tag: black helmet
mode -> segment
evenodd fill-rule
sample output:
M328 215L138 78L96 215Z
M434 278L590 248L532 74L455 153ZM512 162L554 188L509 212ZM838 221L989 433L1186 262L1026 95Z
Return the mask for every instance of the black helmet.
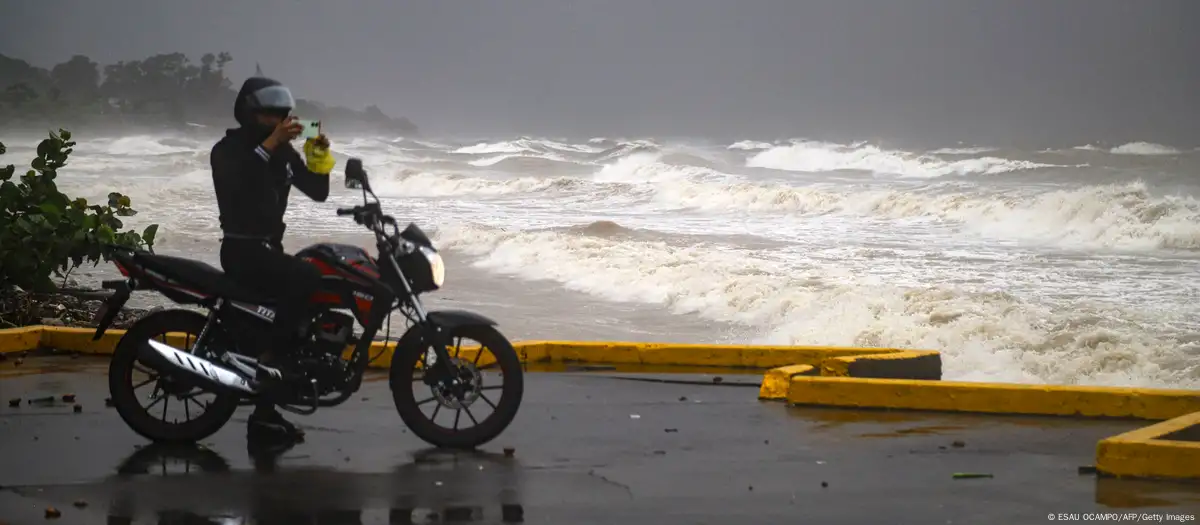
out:
M239 124L245 126L254 124L253 116L255 113L268 112L279 113L285 115L294 109L295 101L289 89L276 80L263 77L251 77L245 81L238 94L234 109L235 117Z

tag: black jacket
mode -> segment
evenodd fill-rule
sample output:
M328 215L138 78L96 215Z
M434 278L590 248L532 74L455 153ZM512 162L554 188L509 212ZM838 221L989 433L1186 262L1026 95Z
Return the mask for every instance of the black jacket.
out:
M243 128L232 129L213 147L210 157L215 191L219 209L220 226L227 238L260 238L275 245L279 245L286 227L283 218L287 208L290 189L293 185L314 201L324 202L330 193L329 176L310 173L302 158L289 143L282 144L270 153L261 147L261 142Z

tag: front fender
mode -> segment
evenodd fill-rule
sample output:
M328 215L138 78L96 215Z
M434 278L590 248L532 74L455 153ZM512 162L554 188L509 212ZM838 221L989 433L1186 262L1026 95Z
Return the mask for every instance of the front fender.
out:
M463 310L440 310L427 312L427 318L430 323L447 330L451 330L455 328L467 326L497 326L497 322L485 316L474 312Z

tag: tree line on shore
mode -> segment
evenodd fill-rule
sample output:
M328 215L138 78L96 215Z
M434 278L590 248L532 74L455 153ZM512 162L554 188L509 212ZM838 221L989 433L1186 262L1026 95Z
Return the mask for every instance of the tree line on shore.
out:
M102 66L87 56L77 55L48 69L36 67L22 60L0 54L0 119L11 124L86 126L185 126L189 124L223 126L232 123L232 110L237 86L226 76L226 67L233 59L229 53L205 53L196 64L183 53L168 53ZM412 135L418 128L406 118L389 116L373 104L362 110L326 105L308 99L298 99L296 113L308 119L318 119L343 131L386 132Z

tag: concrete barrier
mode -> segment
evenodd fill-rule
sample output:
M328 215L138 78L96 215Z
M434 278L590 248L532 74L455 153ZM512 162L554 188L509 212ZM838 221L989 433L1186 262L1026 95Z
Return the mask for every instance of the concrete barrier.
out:
M1162 420L1200 411L1200 395L1193 391L1126 388L988 383L835 377L798 377L791 378L786 399L790 404L846 407L965 412L997 414L1099 417Z
M940 378L940 357L937 352L928 351L914 352L900 349L815 346L702 345L696 344L621 342L521 341L513 344L523 362L564 364L579 363L647 366L762 370L799 364L825 369L836 375L879 374L884 377ZM40 347L94 354L111 354L125 330L109 330L100 340L92 341L94 330L85 328L50 327L37 326L0 331L0 352L33 350ZM372 368L385 368L390 366L395 346L394 342L376 342L371 345ZM473 360L478 347L463 347L461 356ZM786 386L780 386L776 399L785 399ZM171 345L184 342L181 336L168 338ZM480 363L490 360L490 354L485 354ZM894 357L876 359L884 354Z
M1200 479L1200 412L1179 417L1102 440L1097 446L1097 470L1104 474L1117 477L1183 479Z

